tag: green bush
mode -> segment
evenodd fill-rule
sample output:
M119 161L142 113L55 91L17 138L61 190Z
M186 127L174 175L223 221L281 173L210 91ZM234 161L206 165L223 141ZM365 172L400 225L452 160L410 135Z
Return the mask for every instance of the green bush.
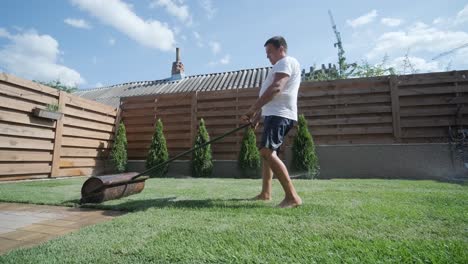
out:
M155 126L155 130L153 135L152 140L146 161L146 169L149 169L164 162L168 160L169 158L166 141L163 132L163 123L159 118ZM154 177L163 177L168 173L168 164L156 170L149 173L149 176Z
M297 133L294 139L292 150L292 168L295 173L305 173L304 176L310 179L316 177L319 173L319 169L318 159L316 155L314 142L312 137L308 130L307 122L303 114L299 116Z
M256 145L256 137L254 131L250 126L245 130L240 151L238 159L238 164L240 168L242 173L242 177L246 178L257 177L259 176L259 169L261 165L260 158L260 154L258 149Z
M210 144L204 147L194 151L192 155L192 160L191 164L192 174L193 177L210 177L213 169L212 153ZM199 125L198 133L195 140L194 147L197 147L209 141L209 136L203 119L201 119Z
M125 125L122 121L119 125L116 137L113 144L111 152L111 160L112 164L114 167L118 172L122 172L126 171L127 163L127 142Z

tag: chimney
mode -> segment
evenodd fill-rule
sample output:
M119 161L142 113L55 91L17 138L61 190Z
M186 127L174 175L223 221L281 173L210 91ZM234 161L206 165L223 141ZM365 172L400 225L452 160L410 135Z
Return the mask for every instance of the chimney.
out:
M171 78L169 79L174 80L179 80L185 77L184 70L184 66L182 62L180 60L180 49L178 48L176 48L176 60L172 65Z

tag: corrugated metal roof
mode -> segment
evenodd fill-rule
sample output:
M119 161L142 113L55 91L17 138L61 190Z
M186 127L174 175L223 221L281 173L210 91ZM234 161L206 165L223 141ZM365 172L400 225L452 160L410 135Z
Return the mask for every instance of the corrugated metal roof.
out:
M265 67L263 68L247 69L236 71L189 76L187 76L179 80L173 80L167 79L151 81L132 82L105 87L76 91L74 94L82 97L116 107L119 107L120 97L126 97L146 95L189 92L198 91L211 91L247 88L255 88L260 87L267 75L271 67Z

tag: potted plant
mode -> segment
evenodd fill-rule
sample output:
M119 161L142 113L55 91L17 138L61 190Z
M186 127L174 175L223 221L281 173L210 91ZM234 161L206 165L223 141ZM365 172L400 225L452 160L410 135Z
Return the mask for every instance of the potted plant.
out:
M58 104L48 104L45 109L37 107L33 109L33 115L38 117L50 119L55 120L60 120L64 114L59 111L59 107Z

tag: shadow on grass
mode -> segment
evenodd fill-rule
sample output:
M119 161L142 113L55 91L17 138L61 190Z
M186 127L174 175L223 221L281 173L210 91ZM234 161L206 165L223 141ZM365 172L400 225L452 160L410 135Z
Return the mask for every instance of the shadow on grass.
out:
M152 208L173 208L196 209L211 208L209 209L218 208L240 208L244 209L265 208L265 205L258 202L255 202L249 199L214 199L192 200L177 200L177 197L168 197L164 198L160 198L136 200L125 200L121 203L112 204L84 204L80 207L91 208L95 208L109 210L118 210L135 212L138 211L145 211ZM112 203L116 201L108 201Z

